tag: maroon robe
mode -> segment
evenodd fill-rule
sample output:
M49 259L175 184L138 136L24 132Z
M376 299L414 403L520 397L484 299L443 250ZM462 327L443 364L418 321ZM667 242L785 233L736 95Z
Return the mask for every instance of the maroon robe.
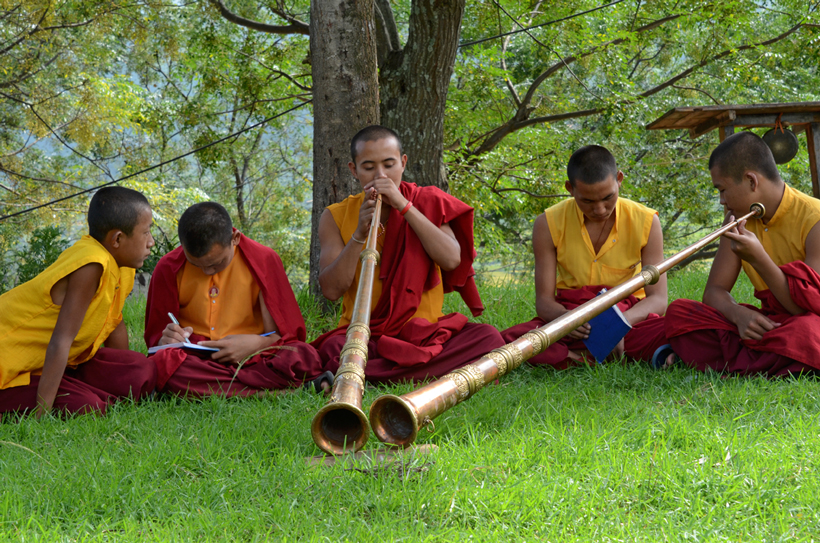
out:
M641 360L650 360L655 350L666 343L663 320L656 314L650 314L647 319L633 326L624 339L625 356ZM529 360L530 365L548 365L560 370L580 364L567 356L569 351L587 351L584 341L572 339L567 336L550 345L545 351ZM604 288L610 288L602 286L588 286L577 289L562 289L557 291L556 301L567 309L571 310L592 299ZM511 342L532 330L548 323L542 319L537 317L530 321L513 326L503 331L502 336L506 342ZM633 295L616 304L621 311L626 311L640 301ZM588 363L594 363L594 358L590 357Z
M151 356L158 369L157 390L200 397L212 394L248 396L264 390L285 388L299 385L304 381L314 379L325 371L316 350L304 342L306 334L304 321L278 254L269 248L241 235L237 246L260 290L266 306L277 325L281 339L270 349L253 357L240 366L227 365L199 357L180 349L165 349ZM149 347L158 344L164 330L169 323L168 312L179 315L179 294L177 284L177 276L187 262L183 249L179 247L162 258L155 268L149 288L146 311L145 340ZM202 337L191 337L192 342L208 339Z
M60 383L53 407L56 411L68 414L97 412L104 415L108 406L122 399L130 397L136 399L144 398L154 390L156 381L156 368L143 354L128 350L101 347L94 357L73 369L67 368ZM32 374L29 385L0 390L0 413L34 410L37 405L37 390L41 376Z
M781 326L765 333L761 340L744 340L740 338L737 327L715 309L702 303L684 299L676 300L670 304L665 318L666 334L673 349L685 364L701 371L709 369L742 375L761 374L772 377L804 372L813 373L820 369L820 276L804 262L796 261L780 267L786 275L792 300L807 313L793 316L779 303L770 290L755 292L755 297L761 301L761 309L747 304L741 305L761 313Z
M436 265L424 249L420 239L396 209L390 207L379 278L383 282L382 294L371 314L371 337L366 373L368 381L377 382L412 380L417 381L441 376L480 357L504 344L497 330L490 325L467 322L467 317L457 313L446 315L433 324L422 318L411 318L417 310L423 293L442 282L444 293L458 291L474 316L480 315L483 308L474 280L473 208L435 187L421 187L403 181L399 188L404 197L437 227L448 223L461 247L461 262L455 270L436 273ZM338 369L340 351L344 343L345 325L324 334L312 343L331 370Z

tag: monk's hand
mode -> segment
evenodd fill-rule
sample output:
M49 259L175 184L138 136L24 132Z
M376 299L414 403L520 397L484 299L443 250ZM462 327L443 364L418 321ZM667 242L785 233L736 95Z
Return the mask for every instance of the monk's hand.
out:
M165 328L159 341L159 345L163 345L175 343L184 343L190 337L193 332L192 327L186 327L184 328L177 324L170 323Z
M780 326L780 324L773 321L764 315L751 309L741 306L737 306L734 321L738 328L741 339L750 340L761 340L765 333Z
M365 198L360 208L358 224L353 236L360 241L365 241L369 233L371 223L375 209L376 204L375 199L375 190L368 185L365 189Z
M200 341L198 345L221 349L211 355L212 360L225 364L237 364L251 355L273 344L280 337L276 334L267 337L250 334L242 334L238 335L230 335L218 340Z
M584 323L577 328L567 336L571 338L577 340L583 340L588 338L591 330L591 327L589 323Z
M759 261L760 257L766 254L765 250L755 234L745 229L746 220L743 220L735 227L723 234L727 238L731 240L731 248L734 253L743 260L752 263ZM734 221L734 217L730 215L730 222Z
M376 190L376 193L382 195L382 200L384 204L389 205L397 210L401 210L406 206L408 201L401 193L395 182L386 176L376 178L368 184L365 188L372 188Z
M624 356L625 350L624 341L623 337L614 348L609 357L613 361L618 361Z

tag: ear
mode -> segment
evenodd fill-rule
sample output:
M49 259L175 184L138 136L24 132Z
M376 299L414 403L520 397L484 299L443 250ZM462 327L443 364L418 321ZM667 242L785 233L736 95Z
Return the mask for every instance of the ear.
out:
M107 237L109 241L112 248L117 249L121 246L122 240L126 237L123 231L119 230L113 230L108 233Z
M235 247L239 244L240 240L241 233L237 230L234 230L231 237L231 244L234 248Z
M760 177L758 173L753 171L745 171L744 174L743 180L747 183L751 191L752 192L756 192L760 187Z
M357 173L356 171L356 167L355 163L351 161L348 164L349 169L354 178L358 179Z
M407 155L405 153L401 158L401 166L403 170L406 166L408 159Z
M574 188L570 182L568 181L565 182L565 187L567 191L572 196L574 196Z
M616 180L619 188L621 187L624 177L624 175L622 171L620 170L619 169L616 176Z

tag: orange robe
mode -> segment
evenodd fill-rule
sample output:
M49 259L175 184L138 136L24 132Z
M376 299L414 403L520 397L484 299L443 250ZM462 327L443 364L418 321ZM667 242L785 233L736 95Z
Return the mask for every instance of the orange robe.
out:
M143 355L128 351L104 349L106 364L93 364L104 342L122 320L122 307L134 284L135 269L119 267L113 256L96 239L86 235L60 255L56 262L32 280L0 296L0 346L7 355L0 359L0 392L16 390L13 395L5 394L5 402L0 396L0 412L34 408L35 392L44 363L46 349L50 341L61 307L52 303L51 290L57 282L85 265L96 263L104 267L99 286L90 304L80 329L70 348L66 372L54 408L72 411L104 410L110 402L108 398L127 396L131 390L136 398L151 392L154 388L155 370ZM83 381L94 380L96 391L84 391ZM108 375L99 375L90 367L83 368L80 378L75 370L87 364ZM111 390L103 386L107 381L112 386ZM72 391L66 391L63 386L69 386Z
M556 250L557 264L556 301L571 310L594 297L603 288L612 288L640 273L642 252L648 241L653 218L657 212L639 203L619 197L615 207L616 220L604 243L597 252L586 228L583 214L572 197L546 209L545 214ZM636 324L624 339L625 353L630 358L646 359L664 342L663 323L653 315L643 322ZM566 338L552 345L541 354L530 359L529 363L537 365L551 365L559 370L575 364L568 357L568 351L586 350L584 343ZM530 321L516 325L503 331L502 336L508 343L547 322L537 317ZM617 305L623 312L645 297L644 288Z
M316 378L326 371L315 349L304 342L305 334L304 322L280 260L276 252L242 235L228 267L217 274L209 276L188 262L181 247L164 256L157 265L150 284L146 314L145 340L150 347L158 344L162 331L169 324L168 311L178 315L181 326L191 326L194 330L191 342L222 338L228 335L265 333L260 302L260 294L276 324L281 339L269 349L252 357L239 366L225 365L176 348L161 350L151 357L158 369L157 390L185 396L202 397L214 394L229 396L250 396L267 390L288 388Z

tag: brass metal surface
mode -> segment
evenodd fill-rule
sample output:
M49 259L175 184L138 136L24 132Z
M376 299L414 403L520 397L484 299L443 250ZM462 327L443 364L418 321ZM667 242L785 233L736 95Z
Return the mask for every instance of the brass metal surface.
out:
M685 249L656 265L645 265L639 274L544 325L525 334L516 340L441 378L402 396L386 395L378 397L371 406L370 419L373 430L379 440L383 442L406 447L415 441L419 429L445 411L470 397L487 384L519 367L524 361L542 352L549 346L591 319L647 285L655 284L661 275L729 230L736 227L740 221L752 218L760 219L766 215L763 204L756 203L751 206L749 213L718 229Z
M351 322L346 331L345 343L340 352L339 366L328 403L314 416L311 426L311 434L316 445L325 452L334 455L358 451L363 447L369 438L370 428L369 422L362 409L362 401L365 384L365 370L367 362L370 333L370 312L375 272L375 267L379 259L379 254L376 247L381 215L381 194L376 197L376 205L365 247L360 254L361 269Z

